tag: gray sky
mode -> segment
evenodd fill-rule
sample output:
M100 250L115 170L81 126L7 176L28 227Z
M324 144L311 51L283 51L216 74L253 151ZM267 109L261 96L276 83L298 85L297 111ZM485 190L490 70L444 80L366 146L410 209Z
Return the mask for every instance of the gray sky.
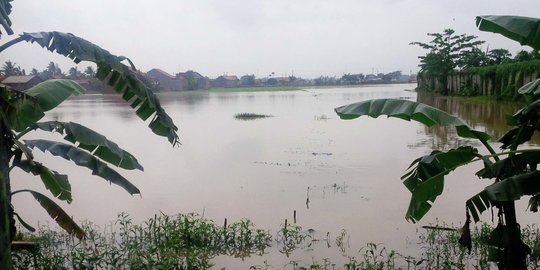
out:
M451 1L433 0L230 0L95 0L91 1L73 0L49 0L44 2L36 0L14 0L12 16L15 33L45 31L70 32L95 43L115 54L127 56L143 71L156 67L171 73L189 70L195 70L207 76L214 77L224 74L237 75L254 74L258 77L264 77L274 71L277 76L292 75L309 78L322 75L339 76L345 73L391 72L400 69L405 74L418 72L418 55L426 53L421 48L407 44L413 41L429 41L428 32L440 32L446 28L453 28L458 34L465 33L479 36L490 49L506 48L513 54L524 47L499 35L481 32L476 29L474 20L476 15L516 15L538 17L540 1L530 0L455 0ZM53 55L35 45L24 44L11 48L2 53L2 61L11 60L28 71L33 67L43 71L49 61L58 62L64 71L75 64L59 56ZM82 70L89 64L81 62L78 69ZM2 43L10 39L3 35Z

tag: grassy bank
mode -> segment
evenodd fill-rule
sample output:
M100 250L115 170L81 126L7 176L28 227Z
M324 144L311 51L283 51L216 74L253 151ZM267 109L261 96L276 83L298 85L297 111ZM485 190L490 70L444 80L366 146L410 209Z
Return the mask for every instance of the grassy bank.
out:
M332 243L337 249L348 245L349 238L345 230L333 238L328 238L318 239L311 230L304 230L301 226L284 222L274 234L257 228L252 222L246 219L228 224L218 225L212 221L195 214L169 216L161 214L140 224L134 224L128 214L120 214L117 220L105 227L96 226L90 223L84 223L84 229L87 233L86 239L80 241L73 237L45 226L40 227L37 232L17 236L21 239L38 243L39 247L38 252L22 251L14 251L15 269L209 269L213 267L227 268L211 263L214 257L224 255L241 259L258 255L262 264L249 266L249 269L451 269L489 269L487 252L490 247L488 241L491 228L485 224L472 230L473 248L470 253L458 244L460 233L456 230L435 226L419 229L416 249L422 249L421 256L417 257L408 256L405 251L393 251L380 244L368 243L360 251L347 255L345 263L338 264L327 258L315 258L310 262L294 260L294 251L313 249L316 243ZM529 269L539 269L540 244L539 229L535 227L526 227L523 231L525 241L533 250L529 260ZM272 264L265 256L271 248L290 259L286 266Z
M389 85L387 84L362 84L358 85L322 85L318 86L314 85L302 86L275 86L253 87L246 87L224 88L212 88L205 90L178 91L167 91L159 92L156 94L165 96L170 95L201 94L212 93L223 93L246 92L272 92L295 91L302 91L312 89L325 89L346 88L369 87L374 86L378 86Z

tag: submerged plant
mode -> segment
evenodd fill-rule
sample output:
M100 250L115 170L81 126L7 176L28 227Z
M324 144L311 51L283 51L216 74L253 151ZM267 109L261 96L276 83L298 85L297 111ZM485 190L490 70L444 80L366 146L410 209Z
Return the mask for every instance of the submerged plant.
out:
M234 115L234 118L238 120L242 120L244 121L260 119L264 118L273 117L272 115L268 115L252 113L239 113Z

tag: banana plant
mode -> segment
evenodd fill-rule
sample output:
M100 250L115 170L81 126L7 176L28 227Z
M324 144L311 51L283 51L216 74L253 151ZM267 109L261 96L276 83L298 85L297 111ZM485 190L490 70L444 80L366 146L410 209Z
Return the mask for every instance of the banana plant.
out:
M526 106L508 118L509 131L498 140L501 151L496 152L490 142L490 136L484 132L472 129L463 120L433 107L413 101L389 99L367 100L334 109L341 119L353 119L361 116L378 117L384 115L410 121L417 121L429 127L436 125L454 127L459 137L480 141L488 153L484 154L472 145L466 145L446 151L436 150L413 161L401 178L405 186L412 193L405 219L411 222L418 222L430 209L438 196L443 193L445 176L457 168L476 162L483 163L483 168L475 174L480 178L491 179L491 183L465 202L466 220L460 243L464 244L470 251L471 247L469 226L471 215L475 222L479 221L481 213L492 208L498 208L498 224L492 232L488 243L491 247L489 259L497 263L499 269L526 269L526 259L531 250L522 240L520 228L516 217L515 202L525 196L530 196L528 209L536 213L540 204L540 172L537 168L540 161L540 148L520 148L524 143L528 142L536 131L540 130L540 78L523 86L518 91L526 102ZM525 45L540 49L540 19L511 16L479 16L476 21L480 30L500 33Z
M129 170L144 170L136 158L102 135L89 128L73 122L48 121L40 122L46 112L55 108L71 96L83 94L86 90L72 80L50 80L39 84L24 92L14 90L7 86L0 84L0 269L11 269L11 242L15 233L15 218L24 227L33 232L33 227L23 220L13 207L11 200L12 196L26 193L31 195L61 227L79 239L85 238L85 233L74 221L54 200L60 200L68 203L72 202L71 186L67 175L50 169L34 158L33 151L36 149L73 162L76 165L90 169L92 174L119 186L132 195L140 193L139 189L111 167L116 167ZM48 50L70 58L77 64L84 60L97 64L96 77L111 87L134 109L136 114L144 121L149 120L149 128L157 135L166 137L173 146L178 144L177 128L152 91L139 79L140 75L131 61L124 56L116 56L96 45L72 34L56 32L39 32L35 33L24 33L0 46L0 53L21 42L36 44ZM39 177L54 199L34 190L24 189L11 191L10 173L15 167L28 173ZM0 24L8 35L13 35L9 18L12 0L0 0ZM62 134L64 142L41 139L25 139L25 135L36 130Z

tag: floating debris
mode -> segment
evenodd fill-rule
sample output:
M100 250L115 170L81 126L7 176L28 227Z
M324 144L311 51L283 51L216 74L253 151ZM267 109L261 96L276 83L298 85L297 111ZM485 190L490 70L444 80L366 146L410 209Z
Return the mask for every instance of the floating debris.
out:
M334 154L327 152L322 152L318 153L314 152L311 154L315 156L319 155L323 155L330 156Z

